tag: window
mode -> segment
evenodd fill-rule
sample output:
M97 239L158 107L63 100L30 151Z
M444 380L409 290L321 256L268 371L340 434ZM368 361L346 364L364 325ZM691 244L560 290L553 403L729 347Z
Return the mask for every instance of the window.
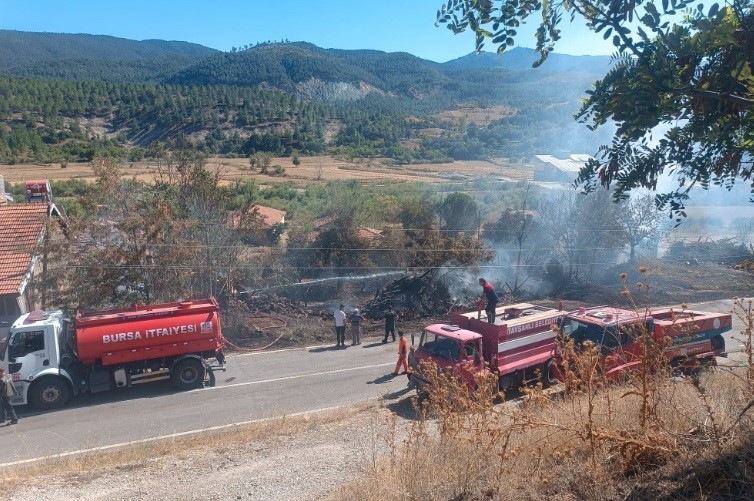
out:
M455 360L458 358L460 351L460 342L457 340L442 336L436 334L428 331L424 331L420 343L420 348L429 353L449 360Z
M600 347L602 353L607 354L622 346L627 341L626 336L622 336L619 330L614 326L610 326L604 327L590 323L580 322L577 319L567 318L561 323L561 334L571 337L577 345L589 341Z
M44 350L44 331L39 331L17 332L12 334L8 351L9 355L9 358L22 358L28 354L43 350Z

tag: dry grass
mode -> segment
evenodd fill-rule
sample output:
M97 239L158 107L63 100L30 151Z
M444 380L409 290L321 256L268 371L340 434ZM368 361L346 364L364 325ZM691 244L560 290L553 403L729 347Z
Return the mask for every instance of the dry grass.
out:
M470 395L463 384L448 375L425 368L422 372L433 381L429 404L419 406L420 419L414 424L409 436L388 460L377 463L365 477L333 494L332 499L434 500L447 499L545 499L592 500L617 499L751 499L754 495L754 421L749 413L754 402L754 371L747 367L709 371L689 377L671 377L669 368L660 360L662 348L650 346L647 338L647 361L640 372L621 384L608 384L595 369L598 359L594 347L569 354L571 376L560 393L550 395L537 386L526 389L522 400L495 405L496 382L480 380L480 391ZM745 320L748 357L750 361L753 317L751 303L738 302L737 310Z
M355 180L368 183L400 183L413 182L436 183L448 182L448 174L461 174L473 178L488 176L503 176L514 179L532 179L534 169L517 164L511 164L501 158L488 161L461 161L449 163L396 165L385 159L339 159L327 156L300 157L300 166L293 166L290 157L273 158L270 166L279 165L286 170L285 176L273 176L250 170L249 158L208 158L207 170L220 173L221 183L231 183L239 179L253 179L262 184L289 182L304 184L314 182L323 182L339 180ZM32 164L0 165L0 172L8 183L18 183L33 179L63 180L76 179L91 181L95 179L91 163L68 163L64 169L58 164ZM155 180L160 170L157 162L151 161L126 163L121 175L147 181Z
M306 414L223 428L209 432L192 434L170 439L160 439L104 451L95 451L64 457L6 467L0 473L0 482L7 493L18 489L49 485L52 479L69 486L88 484L97 478L115 471L126 472L148 468L156 468L162 460L185 461L198 456L221 457L228 452L265 438L287 439L316 428L338 423L352 416L370 412L373 407L364 406L354 408L342 409L313 414Z
M735 424L736 417L749 400L752 390L740 373L715 372L704 375L699 384L710 397L705 402L697 385L690 379L667 380L658 388L655 424L644 431L641 426L641 395L622 386L603 389L590 401L584 393L547 398L536 389L519 404L501 404L473 414L450 413L447 409L434 409L434 419L424 419L415 424L410 436L389 460L378 462L361 481L343 488L332 499L518 499L624 499L639 492L651 493L651 498L674 497L690 476L702 478L714 462L726 457L738 459L748 443L748 436L753 430L750 422ZM751 470L737 473L751 493L754 481ZM699 485L699 493L708 498L715 498L711 485ZM725 476L708 474L706 478L719 482Z

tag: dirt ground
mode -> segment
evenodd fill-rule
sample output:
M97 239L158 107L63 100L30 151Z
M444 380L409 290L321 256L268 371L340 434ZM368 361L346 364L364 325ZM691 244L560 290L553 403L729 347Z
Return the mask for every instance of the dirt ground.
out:
M280 157L272 159L270 172L278 165L286 170L283 176L274 176L251 170L248 158L226 158L210 157L206 165L211 172L218 171L223 182L232 182L238 179L254 179L263 184L290 182L303 184L320 181L349 180L371 183L405 183L409 182L440 183L465 181L483 177L493 177L503 180L524 180L534 178L532 165L512 164L503 159L493 159L489 161L471 161L444 163L397 165L386 159L364 160L342 160L327 156L300 157L300 166L294 166L290 157ZM69 163L64 165L53 163L49 164L30 164L0 165L0 173L8 183L18 183L34 179L46 179L51 181L75 179L92 180L94 177L90 163ZM168 175L167 166L153 161L139 162L123 162L122 167L123 175L144 180L151 180L160 175Z

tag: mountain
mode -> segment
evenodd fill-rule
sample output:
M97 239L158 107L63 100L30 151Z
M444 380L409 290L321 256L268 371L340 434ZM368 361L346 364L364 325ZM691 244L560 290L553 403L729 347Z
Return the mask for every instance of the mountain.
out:
M323 49L309 43L296 42L280 44L262 44L240 52L217 54L203 59L182 70L167 80L167 83L193 85L211 85L216 84L246 86L266 85L290 92L303 92L310 85L325 83L336 85L348 84L358 95L374 91L418 97L427 92L433 92L450 81L437 64L406 53L388 53L372 50L353 50Z
M533 70L532 65L538 58L538 54L534 49L517 47L500 54L489 52L472 53L447 62L442 65L447 68L464 69L495 68L508 69L518 71ZM575 56L555 53L551 53L546 60L536 71L545 72L567 72L596 74L602 76L607 72L610 66L610 56Z
M441 64L403 52L326 49L305 42L260 44L241 51L221 52L197 44L156 40L136 41L106 36L0 31L0 162L88 161L103 153L137 161L169 144L186 143L208 154L248 156L257 152L316 154L324 152L362 157L390 157L400 162L465 160L492 157L525 159L537 152L563 149L586 151L606 141L572 120L588 87L608 70L609 58L552 55L541 69L530 69L536 56L532 50L516 49L499 54L471 55ZM475 110L476 121L459 118L459 110Z
M306 42L260 44L242 51L224 52L187 42L154 40L137 41L108 36L79 34L35 33L0 30L0 76L79 81L104 81L126 83L162 83L196 86L218 85L273 88L309 100L354 100L370 95L374 97L419 101L449 102L467 101L482 104L500 100L501 85L528 84L556 74L567 74L574 83L587 85L606 73L609 66L609 57L553 55L537 71L530 68L537 55L532 49L515 48L500 55L487 52L471 54L442 64L420 58L404 52L390 53L374 50L325 49Z
M99 80L127 82L154 81L172 74L189 65L195 60L218 53L217 50L187 42L155 40L137 41L101 35L22 32L9 30L0 30L0 74L7 76L49 79L82 80Z

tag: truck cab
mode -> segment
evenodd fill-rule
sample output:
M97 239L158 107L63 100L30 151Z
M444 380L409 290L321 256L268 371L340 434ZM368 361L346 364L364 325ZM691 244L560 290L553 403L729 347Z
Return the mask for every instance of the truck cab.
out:
M409 358L412 371L410 377L411 385L421 392L426 392L428 381L421 373L421 361L432 360L439 369L451 369L471 387L475 386L474 375L485 369L482 357L482 335L462 328L456 325L438 324L426 326L420 335L419 344L412 348Z
M31 393L49 402L68 401L75 388L71 374L61 366L61 360L64 356L64 345L63 340L64 332L63 315L61 311L45 312L35 311L23 315L11 326L6 344L0 356L0 362L13 379L16 393L11 400L11 404L18 405L37 402L29 402L30 388L35 387L38 391Z

